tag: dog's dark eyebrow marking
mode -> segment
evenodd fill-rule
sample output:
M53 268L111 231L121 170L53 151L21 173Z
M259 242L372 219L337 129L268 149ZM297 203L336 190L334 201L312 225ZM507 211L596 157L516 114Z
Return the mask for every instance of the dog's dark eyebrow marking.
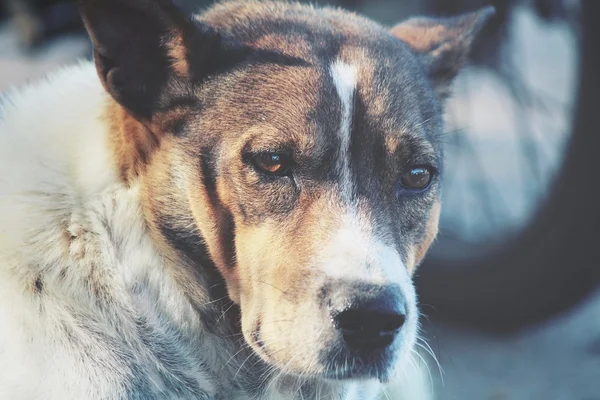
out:
M254 65L267 64L273 64L283 66L296 66L307 67L313 65L308 61L299 57L287 55L279 52L270 50L258 49L259 50L254 50L248 60L250 62Z
M191 81L194 85L200 83L211 77L221 75L233 71L246 64L256 65L267 64L272 64L284 66L310 66L309 62L299 57L284 54L280 52L271 50L253 48L246 45L237 44L226 48L219 52L217 58L208 62L202 57L195 57L192 51L188 56L188 60L192 66L192 76Z

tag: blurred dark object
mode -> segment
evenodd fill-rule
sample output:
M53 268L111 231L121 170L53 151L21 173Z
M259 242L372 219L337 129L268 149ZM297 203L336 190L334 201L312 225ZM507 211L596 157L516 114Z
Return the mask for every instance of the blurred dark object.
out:
M5 11L10 18L14 21L21 43L26 50L33 50L55 36L67 33L84 33L83 25L80 18L75 1L59 0L5 0Z
M538 16L548 21L551 21L559 19L564 19L568 14L568 8L566 5L564 0L533 0L533 8L535 9Z
M467 251L474 254L471 260L428 259L421 269L418 282L421 301L433 307L431 315L448 321L496 331L511 331L532 325L566 311L597 289L600 282L600 252L597 246L600 235L600 189L594 183L597 179L597 149L600 144L600 137L597 133L597 105L600 100L600 80L597 72L600 68L600 54L597 50L597 39L600 35L593 0L581 1L578 80L572 130L564 161L554 183L550 186L545 200L538 208L531 222L523 231L496 247L488 249L472 248Z

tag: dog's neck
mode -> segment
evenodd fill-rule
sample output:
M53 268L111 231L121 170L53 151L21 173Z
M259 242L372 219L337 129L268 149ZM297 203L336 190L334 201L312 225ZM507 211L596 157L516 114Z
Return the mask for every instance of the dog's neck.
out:
M195 308L201 312L202 320L208 328L217 331L225 328L233 334L239 333L239 309L228 297L225 282L211 258L204 240L198 231L190 228L191 232L181 232L180 228L172 222L176 217L189 216L193 213L190 209L177 209L177 215L171 215L158 223L151 213L149 204L145 204L142 194L140 201L149 232L159 251L165 255L169 265L169 270L184 290ZM161 134L155 131L147 124L140 122L114 100L110 100L106 110L107 118L110 122L109 140L114 161L124 184L130 186L139 183L143 178L143 174L152 161L153 154L161 144ZM224 310L218 317L204 312L207 296L210 300L211 308ZM184 194L169 192L169 196L184 196Z
M149 233L157 248L165 257L165 267L181 289L199 316L204 329L220 337L240 337L241 331L239 324L239 308L228 298L225 282L215 266L201 237L191 237L187 233L179 232L177 226L167 220L158 227L153 223L147 207L140 195L140 201ZM106 109L106 114L110 123L109 139L114 160L123 183L128 186L135 185L140 181L145 170L152 161L153 154L161 144L160 134L155 132L147 125L139 121L120 105L111 98ZM183 214L191 215L191 210L177 210Z

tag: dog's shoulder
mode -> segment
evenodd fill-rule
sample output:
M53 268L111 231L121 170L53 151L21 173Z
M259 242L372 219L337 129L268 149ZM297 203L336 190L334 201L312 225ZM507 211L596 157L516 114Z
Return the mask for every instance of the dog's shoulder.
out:
M0 208L0 270L5 274L9 273L7 264L20 264L11 270L13 275L32 273L36 268L36 257L45 260L59 257L68 239L67 222L93 194L116 182L116 176L107 144L108 124L102 112L108 98L98 81L92 63L83 63L61 70L50 75L45 79L5 93L0 104Z

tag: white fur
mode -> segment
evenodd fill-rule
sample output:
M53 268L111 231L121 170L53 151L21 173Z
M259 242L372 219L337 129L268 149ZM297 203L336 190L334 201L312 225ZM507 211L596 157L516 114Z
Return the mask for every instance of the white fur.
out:
M146 318L150 327L176 329L196 340L202 325L190 305L166 272L160 256L147 234L140 210L137 187L127 188L119 184L107 144L108 121L103 113L107 98L91 64L82 64L49 77L47 81L12 93L3 102L0 130L0 307L0 399L83 399L118 398L126 394L129 376L142 365L151 384L149 390L159 397L166 384L159 379L166 367L145 346L135 325L136 318ZM216 390L209 375L191 358L194 352L190 351L190 360L182 359L182 365L190 366L189 376L209 393ZM99 306L94 292L105 290L111 305ZM39 277L43 284L43 293L40 297L33 290L35 280ZM86 284L91 281L97 286L92 291ZM204 346L203 350L210 359L210 348Z
M330 72L333 82L342 105L341 121L339 134L341 143L338 161L338 165L341 175L341 180L340 185L342 189L342 194L345 200L350 201L353 186L349 162L351 134L354 95L357 83L357 70L355 66L347 64L340 60L336 60L330 67Z
M394 374L399 377L400 372L404 370L416 341L418 326L418 313L416 292L409 273L396 249L384 243L371 232L369 224L353 207L350 211L341 216L342 225L325 247L316 263L323 272L332 280L339 279L353 280L378 285L395 284L400 286L406 307L407 319L397 341L400 343L396 357L398 361Z
M108 146L108 120L103 113L107 97L90 62L61 71L42 82L8 94L1 104L0 127L0 399L23 400L109 399L136 398L152 399L199 398L233 400L250 398L247 393L234 388L233 379L241 365L229 362L237 348L228 347L226 340L207 333L190 302L171 277L163 258L148 235L140 206L138 185L127 187L120 183ZM342 385L322 382L333 397L341 400L374 399L374 388L367 384ZM272 389L258 400L293 398L273 384ZM383 264L387 265L397 256L383 248ZM196 385L205 397L191 395L186 385ZM337 75L348 78L352 76L347 67L339 67ZM35 282L39 279L43 286L40 294L35 291Z

